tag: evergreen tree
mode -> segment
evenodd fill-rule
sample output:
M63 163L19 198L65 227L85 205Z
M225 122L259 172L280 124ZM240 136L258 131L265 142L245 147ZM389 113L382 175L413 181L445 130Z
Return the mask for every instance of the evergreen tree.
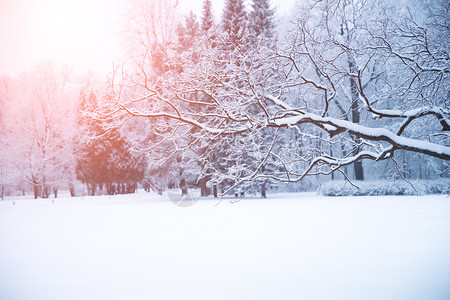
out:
M185 18L184 25L180 23L177 28L178 42L177 48L180 52L185 51L191 48L194 44L194 40L199 34L199 24L197 20L197 16L191 11Z
M125 138L121 136L118 128L105 133L102 122L86 117L81 117L79 124L89 136L88 140L84 142L79 138L78 156L76 169L77 179L86 184L90 195L95 195L97 187L102 190L105 186L107 194L112 195L118 193L134 193L137 186L137 182L143 179L145 168L144 153L133 153L129 144ZM82 108L83 111L88 111L92 104L96 102L95 96L91 94L88 100L83 97Z
M245 32L247 28L247 14L243 0L227 0L224 9L222 19L222 28L229 36L230 42L237 46L245 44Z
M249 16L249 32L253 41L256 41L261 38L270 41L275 37L275 32L274 16L275 10L270 8L270 0L253 0L252 10Z
M206 32L214 26L214 16L212 11L212 7L211 0L205 0L203 4L203 7L201 21L201 29Z

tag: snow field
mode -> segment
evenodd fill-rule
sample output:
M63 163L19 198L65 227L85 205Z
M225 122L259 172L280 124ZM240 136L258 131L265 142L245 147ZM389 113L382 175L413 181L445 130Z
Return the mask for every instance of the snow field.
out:
M9 199L0 202L0 300L101 299L329 299L442 300L450 298L450 198L446 196L368 197L324 197L313 194L285 194L269 195L269 199L248 199L232 204L226 198L217 206L218 201L212 198L201 199L193 206L186 208L177 207L166 198L152 194L141 193L132 195L76 198L31 200Z

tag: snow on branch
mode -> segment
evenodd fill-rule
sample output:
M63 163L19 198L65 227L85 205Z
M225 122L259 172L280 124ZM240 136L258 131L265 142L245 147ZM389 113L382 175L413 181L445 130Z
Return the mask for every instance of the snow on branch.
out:
M317 125L332 135L337 132L346 132L370 141L383 141L392 145L394 149L401 149L421 153L435 157L448 160L450 159L450 147L421 140L417 140L397 135L390 131L384 128L379 128L367 127L344 120L335 119L330 117L323 117L309 113L304 113L294 116L286 117L274 120L274 125L278 127L281 126L291 126L305 123Z
M330 1L330 6L312 0L312 5L296 23L293 31L286 34L287 44L281 49L263 40L251 45L239 40L239 48L233 48L232 37L215 29L200 37L187 49L166 49L163 67L156 73L146 59L136 59L136 73L122 74L119 84L113 74L111 91L103 108L97 108L94 114L99 118L116 118L119 126L136 119L145 120L149 132L141 132L147 145L141 149L154 149L175 145L175 151L190 151L189 158L202 167L201 175L215 184L225 184L224 191L230 191L240 185L268 180L298 181L309 175L326 175L341 171L345 178L351 177L344 167L353 165L355 177L363 178L362 160L377 162L393 158L399 149L443 160L450 160L450 115L448 99L449 81L449 60L441 58L446 46L438 32L449 28L437 27L422 31L412 20L402 31L390 17L371 14L371 9L378 4L356 4L350 1ZM163 149L159 154L172 153ZM429 46L433 41L437 47Z

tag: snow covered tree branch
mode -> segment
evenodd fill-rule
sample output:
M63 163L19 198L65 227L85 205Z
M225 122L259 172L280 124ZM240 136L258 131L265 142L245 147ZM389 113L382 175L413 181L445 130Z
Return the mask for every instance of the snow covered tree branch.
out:
M365 2L331 1L314 2L300 15L291 33L285 36L287 44L277 49L265 37L236 48L235 37L220 33L215 27L198 37L188 49L166 57L164 74L156 76L150 73L146 57L135 61L135 68L128 73L113 74L111 89L103 108L92 113L97 118L113 118L117 127L137 117L145 120L151 133L148 149L159 147L162 155L174 151L190 151L190 159L200 161L203 170L201 176L221 185L224 194L238 185L255 183L270 179L286 182L298 181L309 175L325 175L339 172L349 179L345 166L361 164L355 171L355 179L363 179L362 161L395 159L395 153L401 150L450 161L449 132L450 128L448 95L449 87L449 61L446 43L449 32L448 26L438 26L444 17L438 9L429 23L419 25L408 13L397 20L379 9L375 15Z

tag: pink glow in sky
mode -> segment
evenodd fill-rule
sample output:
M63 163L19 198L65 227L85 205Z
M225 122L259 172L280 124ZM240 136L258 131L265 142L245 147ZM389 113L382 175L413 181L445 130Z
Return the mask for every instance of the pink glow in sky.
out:
M103 72L112 67L112 61L119 53L119 42L118 35L120 28L120 1L116 0L1 0L0 5L0 64L0 74L16 75L21 72L31 68L40 61L50 59L55 61L74 65L83 70L91 69L95 71Z
M15 76L24 71L30 70L42 60L49 60L74 66L81 71L92 70L97 73L106 73L112 70L113 61L120 63L121 47L123 40L120 35L123 28L125 11L130 0L0 0L0 73ZM192 10L200 14L203 0L179 0L180 8L184 11ZM213 0L214 11L217 18L220 17L224 0ZM283 11L288 7L286 3L294 1L273 0Z

